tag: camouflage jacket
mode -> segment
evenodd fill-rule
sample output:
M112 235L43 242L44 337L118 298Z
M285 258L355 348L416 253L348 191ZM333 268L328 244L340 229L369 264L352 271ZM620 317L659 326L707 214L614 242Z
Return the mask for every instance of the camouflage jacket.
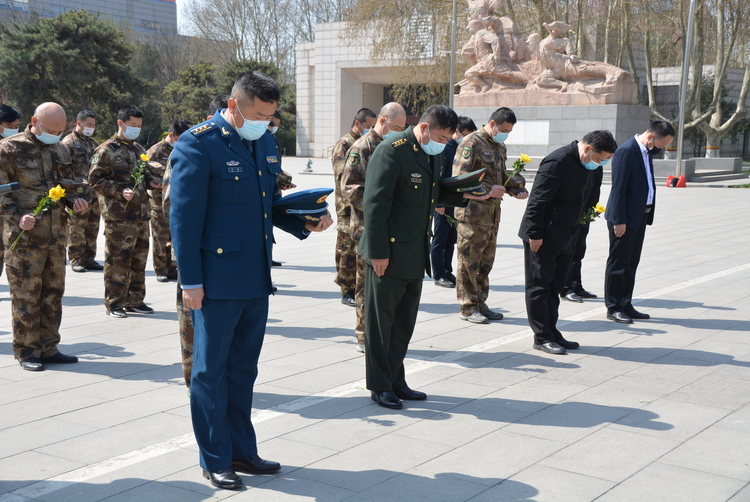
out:
M151 147L147 152L151 165L154 166L158 165L159 167L153 170L152 175L163 180L170 155L174 147L164 139ZM148 191L152 198L152 207L158 207L162 205L163 187L157 189L149 188Z
M91 161L96 149L99 145L97 141L92 138L79 133L74 130L60 141L70 152L71 157L76 178L87 179L91 168Z
M341 191L346 202L351 206L350 223L350 233L353 239L359 241L364 227L363 202L365 175L368 162L375 149L383 140L372 128L369 133L356 140L348 152L348 157L341 181Z
M507 149L503 143L496 143L483 128L463 138L457 150L453 164L453 176L486 168L487 170L482 181L483 186L489 191L493 185L503 185L507 178L505 173L507 156ZM459 221L473 225L492 226L499 224L500 218L500 204L492 211L493 197L485 200L469 200L466 208L455 208L454 217Z
M149 220L149 211L150 207L149 196L146 189L150 181L154 179L149 169L145 169L145 180L136 187L130 173L138 167L139 156L146 153L144 148L140 144L119 138L115 136L100 145L95 152L89 177L89 182L99 196L102 217L105 221L128 220ZM122 191L127 188L133 189L135 194L129 203L122 195Z
M354 143L361 136L355 135L350 131L344 136L334 145L331 157L334 175L335 200L337 217L337 225L336 229L341 232L349 232L351 208L346 202L341 191L341 179L346 164L348 151Z
M20 190L4 194L0 199L0 215L11 225L5 224L5 233L11 232L13 238L20 233L19 222L22 216L33 213L41 199L48 195L49 189L59 185L65 185L69 181L74 181L74 171L69 151L61 144L46 145L38 140L32 132L30 124L23 132L0 141L0 184L18 182L21 186ZM27 233L45 235L39 244L49 244L49 234L43 233L51 225L54 238L64 238L65 232L60 219L61 209L65 206L72 207L72 201L79 196L75 190L66 190L66 197L56 204L51 204L50 209L40 215L34 228Z

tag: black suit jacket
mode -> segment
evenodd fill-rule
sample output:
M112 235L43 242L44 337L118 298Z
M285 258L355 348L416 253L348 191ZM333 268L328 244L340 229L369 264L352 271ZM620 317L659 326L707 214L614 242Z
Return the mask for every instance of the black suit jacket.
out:
M649 187L642 155L637 140L633 137L624 143L616 150L612 162L612 186L605 214L606 220L614 225L624 224L633 229L640 228L643 224L652 225L654 217L654 210L645 213L647 202ZM653 181L653 164L649 153L651 177Z
M574 141L570 145L555 150L542 160L533 184L519 232L519 237L527 242L531 239L544 239L542 247L551 252L563 252L570 244L575 230L580 221L595 178L595 171L587 170L581 163L578 152L578 142Z

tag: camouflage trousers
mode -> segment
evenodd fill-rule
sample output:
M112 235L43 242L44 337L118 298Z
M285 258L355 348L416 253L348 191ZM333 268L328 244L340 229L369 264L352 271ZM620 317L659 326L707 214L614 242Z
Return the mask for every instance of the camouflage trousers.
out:
M118 309L128 306L138 306L143 303L145 296L145 271L148 253L149 242L149 234L148 221L111 221L105 221L105 260L104 267L105 305L108 310Z
M177 287L176 307L178 318L181 352L182 369L184 379L189 390L190 385L193 363L193 350L194 328L190 309L184 306L182 295L182 289L178 276Z
M336 275L334 282L341 287L342 296L354 290L356 285L357 242L353 240L348 231L344 232L339 231L337 236L335 256L336 266Z
M486 303L489 291L489 275L493 267L496 253L498 226L472 225L459 221L457 228L457 257L456 286L457 298L461 313L469 315L475 312L484 312L488 310Z
M68 259L71 265L80 265L84 266L89 265L95 261L97 246L97 241L100 225L100 210L99 203L97 198L92 198L88 208L82 212L71 215L66 212L62 213L66 221L68 236Z
M151 229L152 257L153 261L154 271L157 276L161 275L165 275L171 278L176 278L176 263L172 258L172 254L171 250L172 246L168 216L164 214L161 204L155 205L152 198L151 217L150 221Z
M39 245L22 238L16 248L10 252L9 247L18 235L18 230L5 235L6 263L7 276L12 302L11 310L12 314L13 349L15 359L22 361L33 357L44 358L58 354L57 346L60 341L59 329L62 317L62 301L65 285L65 239L54 239L50 236L47 240L48 245Z
M356 305L356 318L355 333L358 344L365 345L364 303L365 293L365 284L366 264L363 258L357 253L356 266L355 301Z

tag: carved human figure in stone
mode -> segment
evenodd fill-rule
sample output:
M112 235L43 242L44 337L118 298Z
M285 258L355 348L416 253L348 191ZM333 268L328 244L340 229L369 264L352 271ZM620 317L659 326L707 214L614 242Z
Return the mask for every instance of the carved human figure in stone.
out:
M469 8L469 19L483 18L489 16L496 10L501 9L504 4L504 0L465 0Z
M473 84L475 93L490 91L494 83L526 86L531 79L512 65L507 54L502 52L502 44L500 39L493 30L487 28L481 21L474 19L469 22L468 30L473 34L470 40L462 51L462 56L466 62L473 65L465 73L466 80Z
M539 60L539 47L542 39L540 34L536 33L532 33L525 42L528 48L530 57L533 60Z
M540 87L555 88L563 92L567 91L570 82L576 82L595 77L601 77L605 80L596 84L600 88L607 85L613 85L627 74L624 70L609 64L586 61L578 59L574 48L569 39L563 36L571 27L559 21L548 24L543 22L544 27L550 32L549 36L540 42L538 53L544 70L536 79L535 83ZM579 86L579 90L586 90L583 86Z

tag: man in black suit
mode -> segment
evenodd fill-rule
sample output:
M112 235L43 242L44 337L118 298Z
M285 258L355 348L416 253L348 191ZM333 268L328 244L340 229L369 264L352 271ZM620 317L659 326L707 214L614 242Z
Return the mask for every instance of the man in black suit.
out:
M632 323L634 319L649 319L649 315L636 311L631 303L637 267L640 259L646 226L653 224L655 203L655 187L653 169L653 157L664 149L673 141L675 134L674 128L669 122L658 120L651 123L647 131L630 139L618 148L612 163L612 186L605 216L608 224L610 247L605 273L605 303L608 309L607 318L620 323Z
M574 238L585 208L585 203L593 186L596 169L606 164L617 149L617 145L610 131L594 131L585 135L581 141L574 141L569 145L556 150L543 159L538 170L518 234L524 242L525 276L525 296L528 320L534 334L534 349L553 354L567 354L566 350L579 348L579 343L567 341L556 327L560 300L559 295L565 284L572 257Z
M433 272L434 285L447 288L456 288L456 279L452 272L452 262L457 236L456 226L451 226L446 216L454 217L453 207L439 207L434 212L434 233L430 253ZM478 129L470 117L464 116L459 116L457 129L452 138L447 143L443 152L445 159L442 176L443 179L452 177L452 167L457 148L463 137Z

